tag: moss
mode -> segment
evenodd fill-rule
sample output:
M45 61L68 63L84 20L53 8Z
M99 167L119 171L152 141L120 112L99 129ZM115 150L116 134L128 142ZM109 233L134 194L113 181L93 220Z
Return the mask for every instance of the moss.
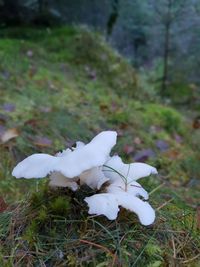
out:
M108 121L113 124L118 125L123 124L125 125L129 123L130 119L129 114L125 111L118 111L118 112L110 114Z
M151 239L145 249L146 253L150 256L154 256L156 255L158 256L162 254L162 251L159 245L160 244L156 244L157 241L155 239Z
M144 118L145 122L149 124L149 122L153 117L153 122L155 126L162 127L169 133L173 133L176 132L182 135L186 132L186 130L184 126L183 127L184 123L183 117L180 115L181 114L172 108L158 104L149 104L151 105L146 105L145 110L145 114Z
M200 171L200 168L198 156L196 153L191 153L187 155L184 159L181 164L181 166L183 170L184 171L189 175L191 175L191 178L194 179L198 179Z
M73 192L62 190L46 190L45 186L44 189L39 192L33 194L29 207L24 208L17 214L15 211L15 225L21 224L22 220L24 220L23 228L17 229L14 233L14 243L11 245L15 246L18 241L19 235L21 241L18 245L18 250L23 251L23 247L26 246L26 250L32 255L31 260L32 264L37 264L38 257L42 262L49 262L50 266L63 263L74 264L89 264L92 266L103 263L108 266L115 260L121 263L125 266L136 263L139 265L144 264L151 266L161 266L165 263L171 264L173 261L169 258L174 248L169 245L173 234L175 235L175 240L179 239L185 242L186 246L180 250L181 257L185 256L192 257L197 249L197 234L194 213L185 203L182 199L182 192L172 192L170 188L160 188L151 199L154 201L153 205L158 205L161 196L162 198L160 205L167 201L166 196L173 197L173 202L157 211L157 220L153 227L145 228L138 224L138 219L132 214L127 211L121 211L118 220L112 223L104 217L100 217L94 218L87 215L87 208L83 201L84 197L88 194L88 187L82 187L77 192ZM148 183L149 187L155 188L155 180L149 179ZM13 265L17 260L17 255L15 251L13 254ZM8 249L9 241L4 244L3 250ZM119 237L125 235L127 237L119 240ZM190 236L190 239L185 239L185 235ZM25 264L26 256L21 263ZM185 233L179 236L178 232ZM193 248L191 245L192 239Z
M70 205L69 201L66 197L60 196L59 196L51 202L50 207L51 211L53 214L62 216L63 215L70 209Z
M178 255L176 264L181 265L184 260L190 259L198 254L197 226L195 222L195 206L199 197L198 185L191 185L198 179L199 139L198 132L192 130L182 114L173 108L159 103L148 103L155 99L153 89L149 96L146 88L140 88L148 85L146 80L142 82L135 70L118 54L109 47L101 36L84 28L68 27L59 29L9 29L1 31L0 50L0 124L6 128L20 128L20 136L4 144L0 144L0 194L8 202L16 205L3 222L3 239L1 238L2 247L0 251L0 265L5 266L26 265L38 266L42 264L50 266L74 265L81 266L116 265L115 258L124 266L158 266L174 264L172 238L178 243L174 245L185 244ZM142 180L148 190L153 192L150 199L154 208L157 208L157 219L153 227L145 228L140 225L136 216L122 210L117 221L111 222L103 217L88 216L88 209L83 198L95 192L84 186L75 193L68 190L49 190L46 179L36 180L16 180L11 175L11 171L18 161L35 152L54 154L78 140L86 142L100 130L113 129L119 132L119 140L116 149L128 160L133 161L133 156L140 150L150 148L155 151L156 158L149 158L147 162L158 168L161 176ZM45 136L53 141L49 147L35 145L34 136ZM156 146L156 140L164 140L170 147L165 151L160 151ZM15 105L15 110L11 112L4 110L3 103L11 103ZM134 150L128 155L124 150L125 145L130 145ZM27 200L18 207L18 200L22 201L28 192ZM178 144L175 138L176 134L182 139ZM6 255L12 255L12 259L7 259Z
M40 206L44 203L48 202L48 197L47 199L48 193L49 190L47 185L46 185L37 192L32 193L30 200L29 199L31 207L36 208L39 206Z
M38 214L38 220L43 223L44 222L47 220L48 220L48 214L47 209L45 206L41 208Z
M178 81L173 83L169 86L167 94L168 94L168 98L169 96L171 100L172 98L172 102L176 104L183 104L188 103L188 104L193 102L195 96L194 92L197 90L192 90L192 87L188 84L182 83L184 82L178 82Z

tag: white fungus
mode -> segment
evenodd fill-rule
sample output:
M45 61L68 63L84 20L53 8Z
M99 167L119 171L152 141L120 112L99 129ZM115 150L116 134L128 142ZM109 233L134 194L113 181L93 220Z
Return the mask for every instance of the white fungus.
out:
M95 167L102 166L107 160L110 152L112 148L116 143L116 138L117 134L113 131L104 131L99 134L91 140L91 142L86 145L82 143L78 143L78 148L71 151L68 149L62 153L59 153L59 155L53 156L46 154L34 154L28 157L18 164L13 170L12 175L18 178L42 178L55 171L60 173L68 178L73 178L78 176L85 171Z
M106 182L108 183L104 193L98 193L84 199L88 205L89 209L88 213L96 215L104 215L110 220L116 219L121 206L122 207L137 214L142 225L149 225L153 223L155 219L155 212L148 202L148 194L136 180L153 174L157 174L157 170L153 167L144 163L138 163L124 164L122 160L119 156L110 157L111 150L116 143L117 134L113 131L104 131L92 139L90 143L86 144L80 141L76 143L76 147L71 149L67 149L53 156L46 154L34 154L26 158L15 167L11 174L17 178L41 178L46 177L49 173L49 185L53 187L68 187L75 192L81 184L85 184L94 189L101 189L102 185Z

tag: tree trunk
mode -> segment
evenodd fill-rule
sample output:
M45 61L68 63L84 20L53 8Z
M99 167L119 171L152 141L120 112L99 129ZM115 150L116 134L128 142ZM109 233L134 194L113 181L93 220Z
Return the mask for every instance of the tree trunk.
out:
M112 10L107 21L107 25L106 25L107 27L106 31L107 38L107 40L112 33L114 26L115 25L119 15L119 0L113 0L112 5Z
M171 18L172 0L168 0L167 13L167 15L165 23L165 30L164 47L163 64L164 65L163 69L162 86L162 95L164 96L166 93L168 85L168 71L169 55L170 37L170 30L172 21Z
M0 19L1 23L5 23L7 25L15 25L20 23L20 8L18 0L5 0L1 6L0 9Z
M38 0L38 8L39 14L41 14L45 13L48 7L48 1L46 0Z
M170 39L169 36L170 32L170 28L169 24L167 24L165 30L165 37L164 52L163 61L164 65L163 69L162 86L162 94L165 95L167 89L168 83L168 69L169 53L169 43Z

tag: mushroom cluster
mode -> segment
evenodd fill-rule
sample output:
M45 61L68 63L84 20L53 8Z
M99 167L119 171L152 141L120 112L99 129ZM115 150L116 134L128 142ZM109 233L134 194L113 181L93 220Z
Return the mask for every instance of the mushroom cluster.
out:
M85 184L94 189L101 189L102 185L107 182L106 192L101 192L85 198L85 202L89 205L89 214L104 215L110 220L116 219L119 211L119 206L136 213L142 225L149 225L153 223L155 219L155 212L148 202L148 194L136 180L140 178L148 176L152 174L157 174L157 170L153 167L144 163L138 163L124 164L119 156L110 156L111 149L116 145L117 133L114 131L104 131L95 136L87 145L82 142L77 142L75 148L69 148L53 156L41 153L31 155L19 163L13 170L12 175L18 178L42 178L49 175L49 185L55 187L68 187L75 191L79 188L79 185Z

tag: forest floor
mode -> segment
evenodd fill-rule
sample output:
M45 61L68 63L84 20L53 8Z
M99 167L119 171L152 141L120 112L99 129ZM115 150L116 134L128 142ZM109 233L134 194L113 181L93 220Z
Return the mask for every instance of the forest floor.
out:
M165 105L145 88L140 75L97 34L83 28L70 28L49 30L13 29L1 30L0 51L0 243L0 266L134 266L200 266L200 246L199 233L200 223L199 192L200 164L200 130L192 128L192 123L183 114L172 107ZM11 174L13 167L21 160L32 153L41 152L52 154L71 146L77 140L88 142L98 132L109 129L116 130L118 134L118 144L113 152L118 151L121 156L128 161L142 161L150 164L158 169L159 175L141 180L141 184L150 192L150 202L156 211L156 221L151 227L145 227L140 225L135 215L123 210L116 221L109 221L103 217L88 216L86 207L82 200L88 189L84 187L75 193L65 190L51 191L47 185L47 179L37 180L14 179Z

